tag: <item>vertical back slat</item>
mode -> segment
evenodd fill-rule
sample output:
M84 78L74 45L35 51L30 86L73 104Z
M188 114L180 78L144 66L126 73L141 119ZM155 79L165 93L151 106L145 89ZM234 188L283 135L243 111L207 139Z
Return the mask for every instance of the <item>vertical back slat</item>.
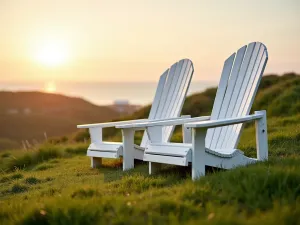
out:
M173 93L174 98L171 99L171 104L173 106L169 108L171 109L169 112L169 117L179 117L184 103L185 98L187 94L194 70L193 67L191 60L185 59L184 62L185 67L183 67L181 75L181 78L177 84L176 90L174 94ZM174 128L174 126L168 126L164 131L164 135L163 140L167 142L170 140L172 132L173 132Z
M242 102L244 98L247 88L248 85L251 80L250 79L257 56L258 55L260 46L259 43L253 42L255 43L251 43L248 48L250 48L252 44L253 48L253 49L250 60L245 76L244 81L243 81L241 90L239 95L233 112L233 116L236 117L238 116L238 113L242 105ZM225 139L225 140L222 145L222 148L227 148L229 141L228 141L235 131L234 132L233 126L228 126L229 132L228 130Z
M173 111L176 104L175 105L175 100L179 94L179 89L180 85L183 80L183 74L186 68L187 64L188 63L184 60L180 60L179 63L181 66L179 71L178 69L178 74L176 77L176 82L173 83L173 91L169 93L169 97L168 101L169 101L168 107L165 111L165 118L170 118L175 116L172 116L172 111ZM171 128L174 126L166 126L168 127L163 127L162 133L163 135L163 140L164 142L168 141L169 136L169 131L173 129Z
M172 99L178 94L176 88L177 85L180 80L181 71L183 67L183 60L180 60L177 65L176 70L174 73L174 75L167 98L166 97L165 103L167 103L166 107L164 107L164 110L162 114L162 118L169 117L170 115L170 109L171 111L174 104L172 104Z
M174 72L172 81L170 85L169 91L165 100L165 101L161 103L164 105L163 111L160 117L163 118L170 118L170 114L169 112L170 108L172 108L174 104L172 101L172 97L177 94L175 91L179 78L182 68L183 64L183 60L180 60L177 64L176 68ZM162 131L163 137L165 134L167 128L168 130L168 127L163 127Z
M152 103L151 109L149 115L149 119L154 119L158 109L163 92L164 88L168 75L169 69L167 69L160 77L155 95L154 99ZM145 131L142 139L141 146L141 147L145 147L145 146L148 141L148 137L146 132Z
M247 70L250 63L251 57L252 57L254 48L256 43L254 42L248 45L241 67L238 73L238 77L229 106L228 110L226 114L226 118L232 118L238 116L234 113L235 109L240 107L240 103L238 101L239 96L243 95L244 93L244 88L243 84L248 81L249 77L248 73L247 75ZM224 126L226 127L222 127L220 139L218 141L216 148L222 148L226 143L228 139L228 137L232 131L232 126Z
M244 112L245 104L248 98L251 97L251 93L250 93L253 86L254 85L255 77L257 77L257 72L262 55L263 52L261 50L261 44L257 42L255 49L255 53L253 56L253 63L251 64L250 71L249 80L246 84L245 82L246 87L245 90L244 95L242 95L242 100L240 106L241 107L237 107L237 117L243 116L247 114L242 113ZM233 125L232 130L232 132L228 138L226 143L225 148L235 148L234 144L239 134L237 133L240 132L239 125Z
M178 62L172 65L170 69L165 72L162 76L166 75L163 83L163 77L161 77L151 110L149 115L149 119L161 119L175 117L179 117L187 91L193 74L192 63L190 60L186 59ZM163 141L168 141L170 138L174 128L173 126L163 128ZM141 144L142 147L144 147L148 144L149 140L146 132L144 132L143 138Z
M226 63L231 58L229 57L225 62L213 109L211 119L231 118L244 116L249 114L265 67L268 59L267 49L264 45L258 42L254 42L238 50L238 51L231 69L228 62L227 73L224 72ZM214 150L228 148L236 148L242 129L242 124L237 124L208 130L206 138L206 147Z
M256 67L255 66L255 71L252 72L256 74L254 75L254 80L249 94L247 99L245 103L245 106L243 110L239 116L249 115L254 100L258 89L259 84L261 80L268 58L267 50L263 44L261 44L261 50L259 51L263 51L263 55L259 54L259 58L257 60L258 64L258 68ZM227 146L231 146L234 148L236 148L242 130L243 124L237 124L233 129L235 132L232 134L237 134L235 137L234 135L230 137Z
M157 114L155 115L155 119L160 119L164 118L162 116L166 107L168 107L168 104L166 104L166 100L168 97L169 91L172 84L172 83L178 62L174 64L173 64L169 70L168 78L166 82L166 84L164 88L163 93L161 97L160 103L158 107Z
M217 119L219 115L226 90L228 84L228 80L232 69L232 67L236 53L233 53L224 63L222 72L221 76L216 95L212 111L211 116L211 120ZM208 146L209 147L211 143L213 134L214 133L214 129L208 129L206 137L206 146Z
M219 119L221 119L226 118L226 114L229 106L230 101L232 97L233 91L235 87L237 79L237 76L241 66L244 56L246 48L246 46L244 46L238 50L233 66L231 74L229 78L229 80L224 99L223 100L220 112L218 118ZM210 146L211 149L215 149L217 145L221 133L222 127L217 127L219 128L215 128L215 129Z
M158 109L163 92L167 78L169 70L170 69L167 69L160 78L159 81L155 95L154 99L152 103L151 109L149 115L149 119L154 119Z
M173 101L178 103L173 104L175 105L174 110L172 116L174 117L179 116L184 103L184 100L186 96L193 74L194 70L192 62L190 60L186 59L187 60L187 64L186 68L184 72L184 78L186 79L183 79L177 92L181 94L177 96L179 97Z

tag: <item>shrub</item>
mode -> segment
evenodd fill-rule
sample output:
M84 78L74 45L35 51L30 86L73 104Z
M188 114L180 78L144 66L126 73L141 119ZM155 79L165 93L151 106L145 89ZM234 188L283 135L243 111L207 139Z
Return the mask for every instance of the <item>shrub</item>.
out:
M17 194L18 193L26 192L28 190L27 186L19 184L15 184L11 189L11 193Z
M34 177L29 177L25 179L25 183L28 184L33 185L41 182L42 181Z

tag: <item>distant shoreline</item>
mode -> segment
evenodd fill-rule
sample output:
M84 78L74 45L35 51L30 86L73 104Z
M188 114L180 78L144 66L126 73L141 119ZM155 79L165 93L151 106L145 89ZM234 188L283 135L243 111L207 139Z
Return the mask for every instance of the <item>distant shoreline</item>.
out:
M114 101L119 100L128 100L130 104L139 105L146 105L151 103L153 99L156 88L156 82L56 82L56 89L53 93L63 94L72 97L78 97L83 98L88 101L94 104L99 105L111 105ZM26 82L22 83L18 82L0 82L0 91L40 91L45 92L45 83L41 82ZM191 83L188 95L195 93L200 92L208 88L217 86L217 82L209 81L196 81Z

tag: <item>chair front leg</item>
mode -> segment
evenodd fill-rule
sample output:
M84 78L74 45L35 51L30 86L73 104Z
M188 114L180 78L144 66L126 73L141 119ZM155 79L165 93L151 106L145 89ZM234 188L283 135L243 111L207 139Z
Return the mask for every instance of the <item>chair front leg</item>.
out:
M262 111L255 111L255 114L262 114L263 116L263 117L255 121L256 131L256 136L257 154L257 159L260 160L267 160L268 158L268 143L267 130L267 126L266 111L264 110Z
M193 128L192 133L193 133L192 138L192 180L195 180L202 176L205 176L205 141L207 130L207 128Z
M123 145L123 171L128 170L134 168L134 136L135 130L133 129L122 129Z
M91 141L91 144L102 143L102 127L92 127L94 128L89 128L90 137ZM102 164L102 158L98 157L90 157L91 159L91 168L96 168L101 166Z

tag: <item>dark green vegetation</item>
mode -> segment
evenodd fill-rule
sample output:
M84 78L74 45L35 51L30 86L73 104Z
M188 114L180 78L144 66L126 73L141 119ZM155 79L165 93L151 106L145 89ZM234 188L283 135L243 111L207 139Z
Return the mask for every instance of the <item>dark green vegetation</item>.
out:
M292 80L296 85L300 78L289 75L282 77L265 77L255 103L254 110L270 108L268 114L269 152L269 161L234 169L229 171L218 171L208 168L206 176L195 182L191 181L190 168L165 166L162 171L155 175L149 176L146 163L137 163L136 168L128 172L122 173L121 160L104 160L104 167L97 169L90 169L89 158L85 156L86 145L79 143L75 145L54 145L46 144L33 150L23 151L5 151L0 153L0 224L181 224L300 224L300 113L293 108L293 104L299 104L300 95L296 86L288 84ZM256 156L254 129L254 125L248 124L244 130L239 148L243 150L247 156ZM288 108L281 112L280 101L293 100ZM188 115L188 106L193 109L192 104L198 104L190 96L184 109ZM213 94L209 90L196 96L209 99L213 98ZM265 99L271 89L274 89L273 98ZM180 140L180 135L178 130L173 139ZM280 84L286 87L278 91Z
M293 73L288 73L281 76L275 75L271 75L263 76L258 91L254 104L252 108L252 111L264 109L267 110L268 117L273 116L283 116L292 115L296 114L300 112L300 75ZM210 88L203 92L192 95L186 98L182 112L183 115L201 116L210 114L213 104L215 98L216 88ZM143 118L147 118L150 110L150 106L146 106L148 107L143 108L131 116L123 119Z
M50 94L38 92L2 92L0 94L0 122L1 126L0 133L0 149L15 148L21 146L21 141L28 140L31 144L38 141L45 140L44 132L49 137L67 135L77 130L75 125L88 122L100 122L114 119L118 117L118 113L107 107L94 105L82 99L78 98L69 97L57 94Z

